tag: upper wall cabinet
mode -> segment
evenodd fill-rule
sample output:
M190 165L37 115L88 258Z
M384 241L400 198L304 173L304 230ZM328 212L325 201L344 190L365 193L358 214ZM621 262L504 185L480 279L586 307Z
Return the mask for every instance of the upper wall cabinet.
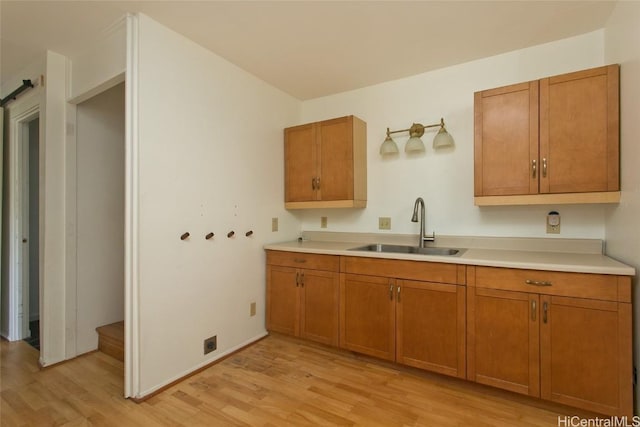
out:
M285 209L322 208L366 208L367 189L366 178L366 123L354 115L287 128L284 132L285 148Z
M475 93L474 105L475 115L475 205L500 205L564 203L614 203L620 200L619 165L619 65L601 67Z

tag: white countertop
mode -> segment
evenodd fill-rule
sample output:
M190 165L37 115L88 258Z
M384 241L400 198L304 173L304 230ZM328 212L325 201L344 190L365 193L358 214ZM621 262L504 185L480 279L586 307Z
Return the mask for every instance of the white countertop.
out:
M306 240L301 242L293 241L265 245L265 249L273 250L346 256L353 256L449 263L471 265L556 271L635 276L635 269L604 255L591 253L578 253L542 251L469 248L460 256L441 256L414 254L388 253L382 253L348 250L357 247L362 246L366 243L357 242L320 241Z

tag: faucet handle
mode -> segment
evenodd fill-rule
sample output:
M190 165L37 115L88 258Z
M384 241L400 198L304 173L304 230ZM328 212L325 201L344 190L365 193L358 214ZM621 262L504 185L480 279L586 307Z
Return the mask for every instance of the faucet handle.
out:
M422 240L424 241L435 242L435 230L431 235L427 235L423 236Z

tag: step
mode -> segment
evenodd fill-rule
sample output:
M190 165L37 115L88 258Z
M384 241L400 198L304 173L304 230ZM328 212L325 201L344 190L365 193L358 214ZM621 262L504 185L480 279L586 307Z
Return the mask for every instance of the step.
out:
M104 353L109 355L121 361L124 361L124 321L118 322L96 328L99 335L99 340L98 349Z

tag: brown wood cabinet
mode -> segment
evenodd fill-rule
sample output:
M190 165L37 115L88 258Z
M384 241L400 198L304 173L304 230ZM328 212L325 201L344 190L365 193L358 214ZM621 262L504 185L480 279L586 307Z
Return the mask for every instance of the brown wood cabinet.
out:
M416 367L453 376L465 377L465 305L464 286L457 285L459 278L464 285L464 267L448 264L350 257L344 257L340 285L340 346L346 349ZM434 280L450 279L451 283L441 283Z
M475 123L475 150L474 191L476 205L509 204L578 203L615 202L619 200L619 65L601 67L475 93L474 105Z
M268 330L297 336L330 345L338 346L338 337L339 257L333 256L273 251L267 251L267 313L266 322Z
M633 409L631 326L631 278L624 276L552 272L469 266L467 270L467 378L474 381L609 415L632 415Z
M366 123L355 116L348 116L284 129L285 159L285 208L290 209L315 208L352 207L359 208L366 207L367 194L366 171Z

